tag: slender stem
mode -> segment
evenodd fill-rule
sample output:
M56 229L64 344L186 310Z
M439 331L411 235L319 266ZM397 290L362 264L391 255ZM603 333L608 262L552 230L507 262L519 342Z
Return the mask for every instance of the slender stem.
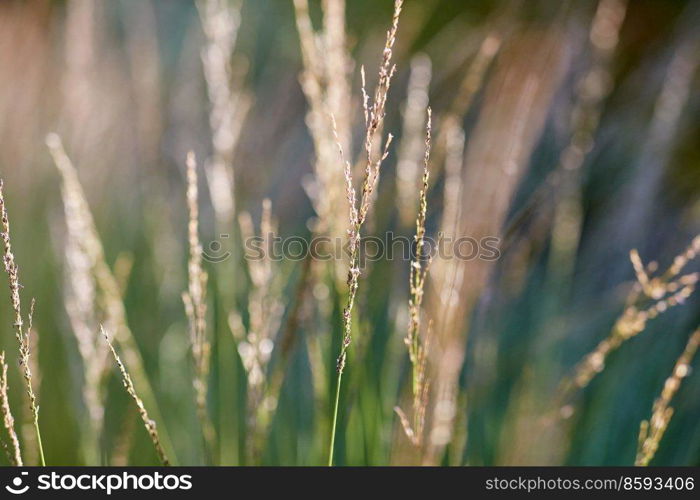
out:
M328 463L329 467L333 465L334 448L338 414L339 406L339 400L342 378L343 373L341 370L338 375L335 400L333 416L332 425L330 444Z
M40 455L41 465L42 466L46 466L46 465L43 448L41 435L37 418L35 418L34 421L34 425L37 437L38 446Z

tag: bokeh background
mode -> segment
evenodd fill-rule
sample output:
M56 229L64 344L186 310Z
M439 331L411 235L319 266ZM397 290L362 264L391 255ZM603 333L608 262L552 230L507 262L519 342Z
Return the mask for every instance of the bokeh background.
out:
M628 254L632 247L664 268L700 233L700 1L631 0L617 42L601 77L611 92L599 104L600 124L591 131L590 149L572 183L549 183L572 136L572 111L581 95L581 80L594 62L588 33L599 2L517 1L406 0L394 53L397 71L388 100L386 126L398 138L384 166L368 233L413 234L412 216L402 217L396 182L411 71L429 59L432 73L428 94L438 130L486 37L496 36L502 45L478 86L472 104L457 118L466 135L465 171L488 167L472 141L482 141L491 149L514 147L508 137L531 134L518 154L519 175L494 182L508 184L503 224L497 226L502 252L471 305L463 307L463 343L468 349L459 380L464 400L455 419L463 444L450 447L438 463L488 465L553 463L593 465L633 464L640 421L650 416L652 404L700 317L696 295L649 323L646 329L611 355L604 371L582 392L568 424L535 439L537 428L563 376L612 329L634 277ZM25 303L36 297L35 329L40 420L47 462L53 465L85 464L86 407L81 397L83 366L66 308L65 223L59 176L44 142L48 132L59 132L78 172L110 266L122 278L124 307L160 408L159 428L167 432L180 464L205 463L193 402L187 321L180 296L187 286L187 207L185 201L185 154L192 149L202 161L212 155L209 98L200 55L206 41L196 4L188 0L3 0L0 4L0 164ZM310 236L315 212L305 188L314 176L314 143L305 119L309 106L300 85L302 61L291 0L243 0L232 66L235 83L251 98L234 157L236 208L260 220L262 199L270 198L281 236ZM336 464L367 465L397 463L398 424L393 408L399 401L409 373L405 345L408 262L374 262L363 274L357 308L359 354L350 353L348 382L342 400ZM337 352L343 291L320 279L303 308L302 320L290 320L303 263L281 262L279 296L284 309L279 330L291 327L295 336L278 404L260 460L261 464L325 464L334 358ZM218 241L234 255L224 264L210 264L209 323L214 352L208 404L219 435L219 449L213 463L246 464L246 376L226 319L233 308L248 322L249 276L236 238L222 241L216 219L206 181L200 181L202 242ZM99 444L101 463L154 464L155 454L115 371L106 379L105 428ZM394 5L390 1L350 0L346 9L353 95L358 97L362 64L372 86ZM676 412L653 463L668 465L700 465L700 376L691 372L673 402ZM8 296L0 300L0 344L9 355L11 400L29 464L32 459L32 428L22 393ZM554 230L559 197L577 195L581 215L572 253L560 260ZM445 167L436 160L428 202L428 234L436 234L444 207ZM456 201L467 207L485 185L476 174L464 173L465 185ZM502 125L523 101L532 105L515 132ZM357 151L362 131L360 99L354 99L351 116ZM537 82L530 101L519 96L532 90L518 78L518 71ZM320 24L320 4L311 1L311 19ZM462 219L484 217L483 213L465 212Z

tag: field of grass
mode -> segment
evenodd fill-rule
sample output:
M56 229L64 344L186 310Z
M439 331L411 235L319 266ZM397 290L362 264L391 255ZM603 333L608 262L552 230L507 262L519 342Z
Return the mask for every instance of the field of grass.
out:
M339 0L5 0L0 3L0 163L4 291L0 296L1 465L700 465L700 377L695 353L700 343L700 301L695 290L700 271L700 1L610 0L561 1Z

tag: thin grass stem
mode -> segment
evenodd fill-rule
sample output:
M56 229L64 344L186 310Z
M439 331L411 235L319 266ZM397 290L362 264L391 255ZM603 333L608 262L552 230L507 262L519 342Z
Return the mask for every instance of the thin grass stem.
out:
M338 376L333 414L331 434L331 438L329 451L328 466L333 466L333 460L335 441L336 432L337 426L337 421L339 409L339 403L341 386L342 378L342 372L340 372Z

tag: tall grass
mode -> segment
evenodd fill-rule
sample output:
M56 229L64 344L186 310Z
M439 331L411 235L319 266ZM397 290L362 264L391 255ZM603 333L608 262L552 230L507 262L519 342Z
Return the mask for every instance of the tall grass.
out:
M186 163L187 171L187 191L186 196L189 215L188 228L189 257L188 264L188 289L182 295L185 310L189 323L190 342L194 367L194 378L193 383L197 413L201 427L206 450L210 456L214 455L216 439L215 430L210 418L207 403L211 357L211 346L207 326L207 300L206 295L208 276L202 266L202 247L199 237L199 208L197 167L194 153L190 152L187 157Z
M430 264L431 256L427 254L430 250L426 248L425 235L426 231L427 199L427 194L429 186L429 165L431 145L432 112L428 106L425 140L425 146L422 181L419 196L419 207L416 222L415 246L415 255L410 262L409 283L408 331L404 342L407 347L412 369L411 383L412 391L412 416L410 420L399 406L395 408L405 433L414 446L419 447L423 445L424 433L425 415L428 402L430 382L427 378L427 366L431 327L429 323L426 331L422 331L422 313L424 290Z
M0 405L5 464L45 464L44 449L51 464L128 465L147 462L225 465L542 464L695 464L692 363L699 341L696 318L699 236L675 257L677 248L698 232L694 86L698 65L697 7L658 7L620 0L532 7L518 2L384 2L331 0L280 2L197 0L193 5L95 2L0 2L0 57L9 69L0 97L0 167L11 192L0 191L4 258L11 298L3 326L19 345L19 370L0 349ZM289 235L302 245L328 237L339 252L331 259L277 257L274 248ZM372 245L386 233L412 240L414 255L371 259ZM498 248L492 256L456 257L453 242L489 238ZM373 79L364 69L383 46L378 75ZM38 310L21 303L26 289L37 295ZM62 132L46 136L50 159L37 145L52 128Z
M122 378L123 384L127 392L136 403L139 414L155 448L157 455L163 465L167 467L170 463L162 447L156 424L149 416L143 402L137 393L131 378L124 364L118 355L105 330L101 326L101 333L110 350L119 369Z
M209 120L212 136L213 155L206 165L207 180L212 199L212 203L219 223L224 226L233 219L235 211L235 179L233 165L235 152L247 114L252 104L252 98L242 87L242 80L245 75L246 64L243 60L234 60L234 53L240 25L240 2L233 3L220 0L199 0L197 4L206 41L201 52L201 57L210 105Z
M634 465L645 466L653 459L673 415L673 410L669 405L680 387L682 380L690 374L690 365L700 345L700 328L691 335L683 352L676 362L671 375L666 380L661 394L654 403L650 420L643 420L640 426L638 450Z
M4 249L4 267L8 277L12 309L14 313L14 323L15 335L19 345L19 360L22 370L32 416L42 466L46 466L39 424L39 409L32 383L32 373L30 363L30 335L32 331L32 323L35 303L33 299L27 317L27 324L25 328L21 306L19 272L12 249L10 233L10 225L3 192L4 182L0 178L0 217L2 225L2 237Z
M247 399L246 403L247 419L247 432L246 445L247 463L258 463L260 459L278 401L280 387L278 382L270 371L269 366L276 341L276 333L280 327L285 308L281 299L282 291L282 275L278 265L269 254L274 239L278 233L278 224L272 213L272 205L270 199L264 199L262 205L259 233L256 233L252 219L248 212L239 213L239 225L243 241L252 241L258 237L265 252L261 259L249 258L246 263L252 286L249 294L248 307L249 322L247 329L239 313L231 310L229 317L229 325L238 347L238 352L246 372L247 380Z
M328 464L332 466L342 378L346 365L348 350L352 341L352 315L358 288L360 274L359 249L362 227L365 222L372 203L373 192L377 185L381 166L388 155L393 135L388 135L383 147L374 144L381 139L377 137L383 128L387 96L396 67L391 63L392 51L396 38L400 14L403 4L402 0L395 0L394 11L391 27L388 31L379 72L378 81L371 102L366 90L364 68L362 70L363 105L365 121L364 150L364 176L358 200L354 186L352 168L349 162L345 160L342 145L338 137L339 153L345 164L346 194L350 209L348 234L350 267L347 278L348 298L342 314L343 330L340 354L337 359L336 368L337 373L336 392L333 412ZM333 129L337 138L337 129L334 123Z
M126 313L118 282L106 261L103 248L75 168L64 150L60 137L55 134L48 134L46 141L55 164L62 178L62 196L68 231L68 253L76 252L86 261L90 275L96 287L92 305L94 314L102 318L102 322L109 331L114 332L114 341L121 347L125 362L129 366L142 395L156 420L162 421L156 398L143 364L143 360L127 322ZM160 429L161 441L168 455L174 462L174 455L166 429ZM94 383L100 384L99 379L94 379L95 374L91 368L92 360L86 362L85 382L88 386ZM81 336L84 332L74 332L79 337L78 342L90 342L94 345L99 339L99 335L93 335L91 340L84 340ZM86 390L87 397L91 398L95 389ZM73 285L78 287L89 286L85 281ZM92 402L88 399L87 404L105 404ZM94 370L101 371L103 367ZM66 305L71 306L70 300ZM104 411L98 413L103 416Z
M0 407L3 417L3 424L11 444L9 447L3 438L2 444L12 465L17 466L22 466L23 464L19 440L14 427L14 418L11 411L9 402L8 393L7 365L5 361L5 353L3 350L0 354Z

